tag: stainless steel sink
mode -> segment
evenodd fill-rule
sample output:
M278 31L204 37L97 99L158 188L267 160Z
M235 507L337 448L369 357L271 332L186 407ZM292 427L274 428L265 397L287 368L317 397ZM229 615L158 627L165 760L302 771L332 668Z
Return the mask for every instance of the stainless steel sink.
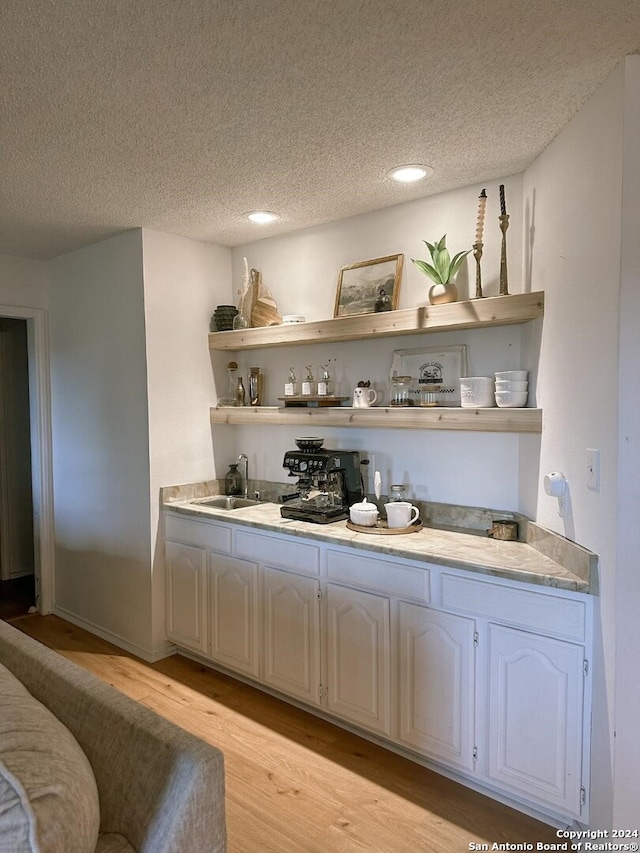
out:
M229 510L255 506L261 503L260 501L241 497L222 495L195 501L199 506L211 507L225 510Z

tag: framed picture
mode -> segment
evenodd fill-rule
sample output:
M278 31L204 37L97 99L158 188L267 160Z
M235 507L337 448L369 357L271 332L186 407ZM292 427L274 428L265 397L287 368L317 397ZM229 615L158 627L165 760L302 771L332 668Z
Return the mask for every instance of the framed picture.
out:
M454 345L437 347L395 350L389 375L411 376L417 384L418 391L424 385L438 385L440 406L461 406L460 389L460 378L467 375L467 345Z
M397 309L403 264L403 253L377 259L365 261L342 267L339 274L334 313L334 317L361 314L367 314Z

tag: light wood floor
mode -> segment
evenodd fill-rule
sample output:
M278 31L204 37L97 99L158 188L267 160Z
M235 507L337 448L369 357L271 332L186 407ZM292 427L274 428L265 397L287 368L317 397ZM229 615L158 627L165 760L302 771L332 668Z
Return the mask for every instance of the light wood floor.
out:
M225 754L229 853L455 853L469 850L470 843L520 842L557 841L554 829L486 798L371 743L248 686L177 655L151 666L57 617L33 615L12 620L12 624L81 665L131 697L220 748Z

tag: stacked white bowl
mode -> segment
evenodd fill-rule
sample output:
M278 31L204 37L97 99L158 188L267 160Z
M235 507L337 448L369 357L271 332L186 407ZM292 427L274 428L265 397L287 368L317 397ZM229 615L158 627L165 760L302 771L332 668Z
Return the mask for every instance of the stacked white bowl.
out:
M525 407L527 402L528 394L528 372L525 370L515 370L511 371L503 371L495 373L495 399L498 407Z

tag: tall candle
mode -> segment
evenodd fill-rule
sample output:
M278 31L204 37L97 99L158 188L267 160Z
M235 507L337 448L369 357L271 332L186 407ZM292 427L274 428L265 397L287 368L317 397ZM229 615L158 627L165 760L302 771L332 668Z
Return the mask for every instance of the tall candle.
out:
M506 215L506 207L505 196L504 185L500 185L499 189L500 203L500 209L501 215Z
M476 232L476 243L482 243L483 235L483 230L487 198L486 189L483 189L479 197L479 201Z

